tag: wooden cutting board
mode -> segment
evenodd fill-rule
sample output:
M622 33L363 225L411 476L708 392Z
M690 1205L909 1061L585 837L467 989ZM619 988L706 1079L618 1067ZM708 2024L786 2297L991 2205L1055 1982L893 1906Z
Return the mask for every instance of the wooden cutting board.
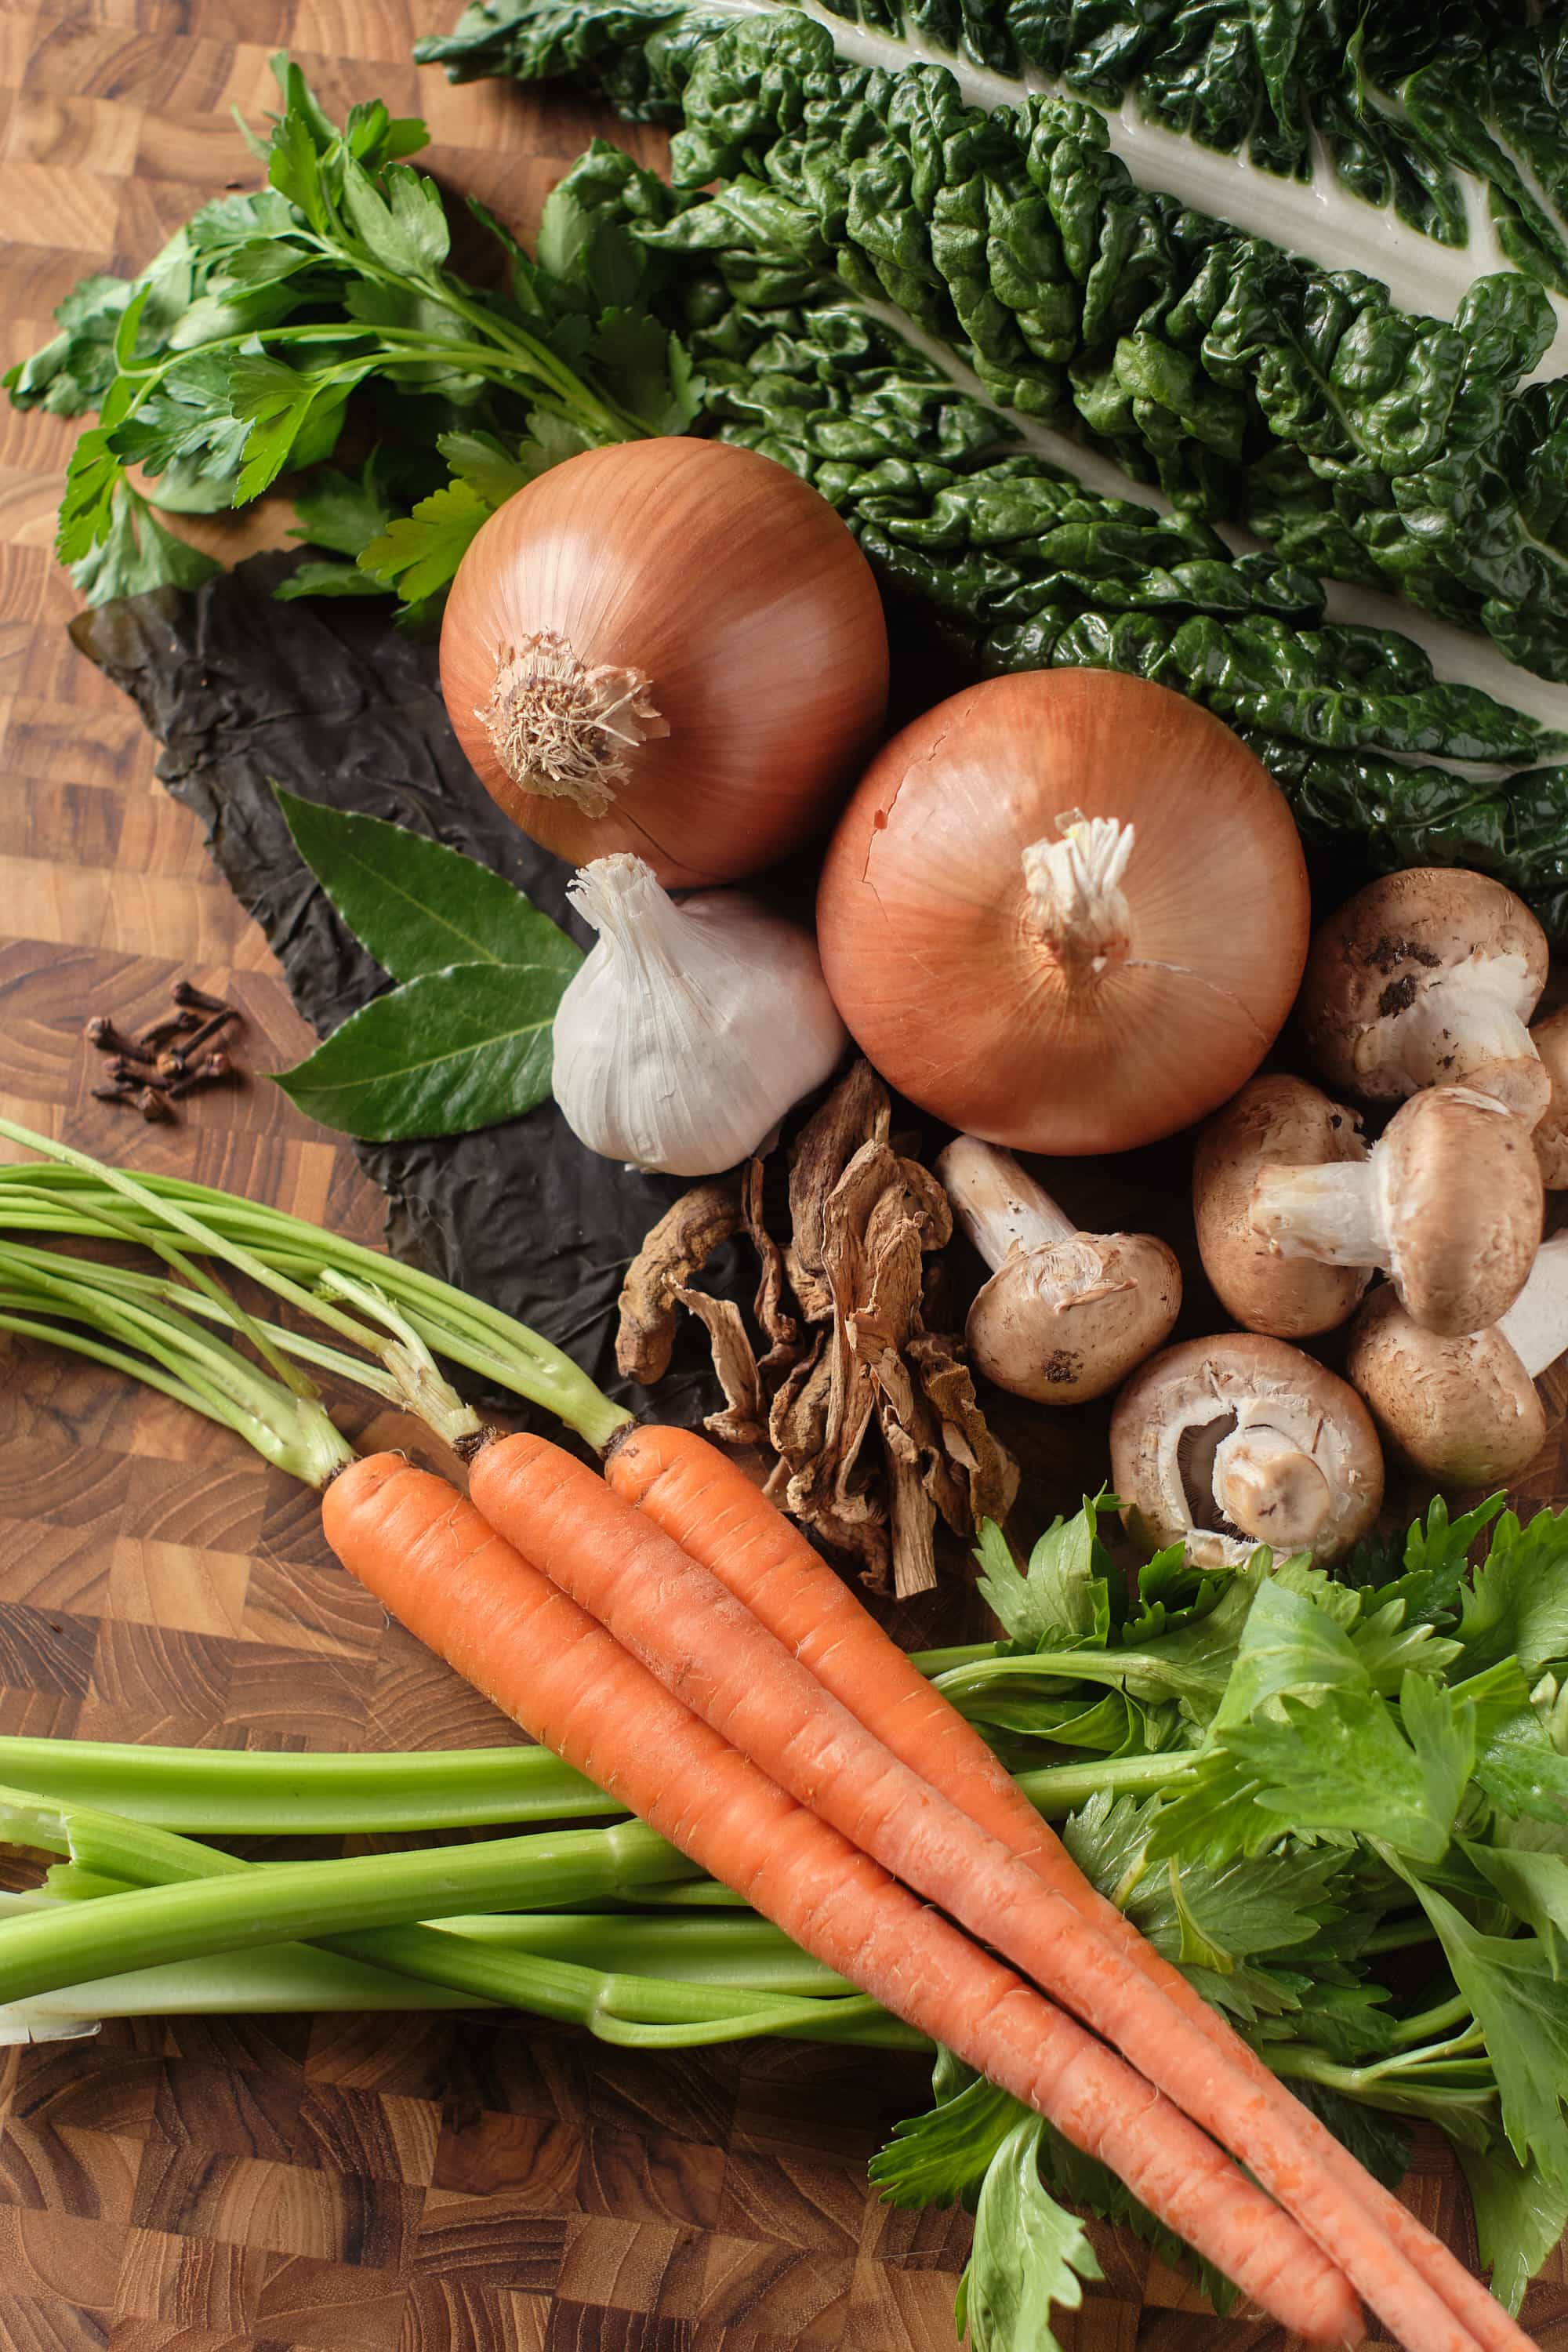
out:
M921 2064L766 2043L655 2058L524 2021L330 2018L118 2025L95 2041L0 2053L0 2352L946 2352L969 2225L961 2215L891 2213L867 2193L865 2162L894 2120L926 2103ZM500 1743L510 1729L329 1563L311 1503L229 1437L92 1368L19 1346L0 1363L0 1731L240 1747L371 1749ZM48 544L71 426L0 410L0 1108L89 1150L240 1190L374 1241L380 1206L346 1152L264 1084L193 1100L179 1128L151 1128L89 1097L100 1067L79 1039L89 1010L150 1022L181 973L241 1004L251 1066L283 1067L308 1044L264 945L207 864L195 823L162 794L133 710L66 642L74 597ZM332 108L375 94L431 120L437 173L526 226L566 163L605 122L580 102L484 86L458 92L408 63L415 34L444 25L450 7L380 0L87 0L0 16L0 337L6 366L47 339L51 307L89 270L134 270L203 198L253 173L228 108L259 116L270 100L268 53L286 44ZM1184 2284L1135 2245L1096 2231L1106 2282L1060 2330L1068 2352L1284 2347L1263 2322L1215 2322ZM1463 2252L1474 2251L1455 2173L1435 2141L1423 2143L1408 2195ZM1560 2257L1525 2314L1542 2344L1568 2346L1568 2274ZM277 512L202 530L233 554L279 537ZM1528 1486L1537 1500L1564 1487L1555 1445ZM617 126L616 135L655 162L659 142Z

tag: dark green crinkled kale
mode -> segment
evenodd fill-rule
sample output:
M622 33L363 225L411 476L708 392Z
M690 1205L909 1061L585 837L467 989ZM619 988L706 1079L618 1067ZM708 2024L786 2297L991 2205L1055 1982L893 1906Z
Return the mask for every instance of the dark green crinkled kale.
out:
M832 13L879 33L916 36L924 47L1006 77L1031 74L1109 110L1131 95L1143 120L1212 149L1241 154L1268 172L1307 181L1328 164L1345 188L1443 245L1464 247L1470 230L1461 173L1483 182L1500 245L1517 268L1568 293L1568 139L1563 131L1568 25L1514 0L1009 0L986 5L951 0L831 0ZM583 77L632 119L674 119L686 70L701 42L732 18L700 0L683 7L666 0L475 0L451 35L424 40L416 52L459 80L505 73L527 79Z
M838 277L862 297L891 303L973 366L994 399L1075 436L1205 518L1247 523L1289 561L1336 578L1394 590L1459 626L1487 631L1512 660L1568 681L1568 524L1551 486L1568 484L1555 385L1521 401L1519 388L1552 341L1556 313L1538 281L1511 270L1476 278L1451 323L1403 311L1373 278L1323 270L1138 184L1109 146L1103 114L1074 98L1030 96L987 114L969 105L944 67L916 63L895 74L839 58L828 25L784 6L727 21L702 0L689 9L574 3L503 15L489 5L464 21L475 30L425 48L459 69L584 75L637 114L679 110L672 163L679 185L739 181L769 215L770 242ZM1568 87L1568 31L1547 59L1544 35L1518 35L1542 48L1542 88ZM1014 54L1055 72L1038 8ZM984 16L964 18L969 50L983 54ZM1544 100L1531 116L1543 148ZM1455 51L1426 70L1452 74Z
M968 395L883 320L776 243L778 199L753 183L734 183L717 198L679 199L603 145L564 181L558 195L612 212L634 202L644 242L690 263L665 299L706 385L706 408L724 436L772 456L813 482L847 519L885 584L918 599L983 669L1087 665L1132 670L1188 694L1228 719L1282 784L1310 840L1356 845L1378 866L1466 863L1497 874L1528 894L1557 937L1568 924L1568 771L1545 765L1561 741L1476 690L1437 684L1423 649L1394 633L1324 625L1319 580L1268 555L1235 556L1200 519L1096 496L1017 445L1016 428L987 404ZM1439 758L1516 764L1527 771L1501 785L1427 763Z

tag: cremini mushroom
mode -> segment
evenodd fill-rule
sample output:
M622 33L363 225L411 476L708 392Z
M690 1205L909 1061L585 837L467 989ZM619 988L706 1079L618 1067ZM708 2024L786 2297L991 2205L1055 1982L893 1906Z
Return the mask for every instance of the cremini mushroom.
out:
M1283 1255L1248 1222L1254 1182L1261 1168L1361 1164L1368 1156L1359 1117L1301 1079L1280 1074L1257 1076L1203 1130L1194 1157L1193 1192L1196 1236L1205 1271L1226 1312L1247 1329L1283 1338L1300 1339L1334 1328L1352 1313L1371 1277L1371 1269Z
M1530 1034L1550 1083L1551 1091L1546 1108L1531 1130L1543 1181L1548 1189L1568 1189L1568 1009L1562 1010L1533 1024Z
M1546 1108L1551 1084L1526 1026L1548 976L1548 943L1540 924L1517 895L1491 877L1458 869L1415 868L1382 877L1353 897L1321 927L1313 939L1300 1002L1309 1050L1330 1082L1371 1100L1397 1100L1431 1085L1458 1082L1495 1097L1531 1127Z
M1154 1546L1184 1543L1188 1559L1205 1568L1240 1564L1261 1543L1281 1555L1305 1551L1320 1563L1336 1559L1369 1528L1382 1502L1384 1465L1372 1418L1352 1388L1302 1352L1272 1337L1228 1334L1175 1345L1153 1358L1127 1383L1116 1403L1110 1432L1112 1481L1130 1530Z
M1260 1169L1254 1181L1249 1220L1252 1229L1284 1255L1387 1272L1411 1318L1427 1330L1451 1336L1481 1329L1500 1319L1522 1289L1541 1241L1543 1209L1542 1183L1529 1131L1491 1096L1456 1087L1438 1087L1416 1095L1402 1106L1365 1161Z
M947 1147L934 1165L958 1221L993 1274L970 1307L965 1337L972 1361L987 1378L1013 1392L1052 1404L1081 1403L1109 1391L1168 1337L1180 1306L1182 1286L1178 1261L1165 1243L1147 1234L1081 1233L1009 1152L963 1135Z
M1498 1323L1484 1330L1444 1339L1414 1323L1390 1290L1382 1287L1366 1301L1351 1330L1346 1374L1369 1405L1386 1444L1410 1464L1437 1482L1468 1487L1511 1480L1524 1471L1546 1440L1546 1419L1534 1381L1568 1349L1568 1233L1543 1243L1520 1297Z

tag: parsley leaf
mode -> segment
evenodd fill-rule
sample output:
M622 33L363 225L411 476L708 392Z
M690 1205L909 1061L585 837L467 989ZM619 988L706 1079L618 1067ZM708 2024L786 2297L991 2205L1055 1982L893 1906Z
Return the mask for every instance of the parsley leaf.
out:
M492 509L467 480L455 480L418 501L408 516L397 518L362 551L359 563L374 582L395 590L408 605L420 603L448 586L465 552Z

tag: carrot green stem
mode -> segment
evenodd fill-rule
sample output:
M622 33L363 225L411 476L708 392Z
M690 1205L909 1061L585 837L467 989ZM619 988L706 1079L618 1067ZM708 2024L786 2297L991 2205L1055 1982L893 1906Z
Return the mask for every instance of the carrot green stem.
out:
M424 1342L442 1356L551 1412L599 1449L633 1416L603 1394L564 1352L506 1315L427 1274L290 1215L184 1180L153 1175L133 1180L2 1120L0 1131L58 1163L0 1166L0 1226L39 1234L101 1237L124 1231L124 1224L106 1223L106 1213L151 1234L174 1220L189 1251L209 1248L322 1319L331 1320L330 1304L312 1295L323 1274L332 1270L371 1282L402 1311ZM376 1344L355 1326L350 1335L357 1346ZM134 1182L134 1198L126 1198L119 1180Z

